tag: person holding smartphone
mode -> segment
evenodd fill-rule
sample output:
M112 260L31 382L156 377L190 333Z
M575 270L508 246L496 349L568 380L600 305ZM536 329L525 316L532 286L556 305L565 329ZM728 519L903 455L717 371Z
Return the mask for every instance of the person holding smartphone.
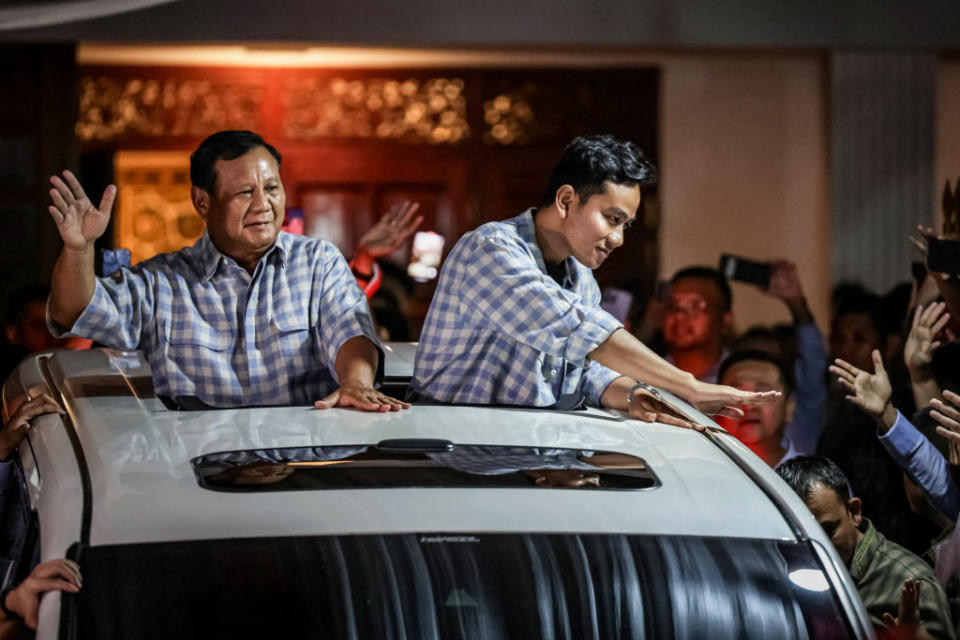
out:
M773 402L779 394L749 392L702 382L665 361L627 332L617 320L600 308L600 292L592 273L623 241L624 230L634 220L641 201L641 187L654 183L656 169L635 144L607 135L575 138L567 147L552 174L541 204L505 221L485 224L460 239L447 258L420 338L411 388L415 397L435 402L477 404L503 404L570 409L586 404L628 410L633 417L692 427L689 421L672 414L643 383L655 385L686 398L706 412L715 413L727 408Z

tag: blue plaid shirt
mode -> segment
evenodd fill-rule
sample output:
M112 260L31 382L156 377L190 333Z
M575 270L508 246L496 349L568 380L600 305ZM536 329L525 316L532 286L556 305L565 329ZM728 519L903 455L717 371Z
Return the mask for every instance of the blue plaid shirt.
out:
M363 334L377 344L365 297L339 251L329 242L281 232L272 248L262 256L252 275L216 249L206 232L192 247L156 256L106 278L97 279L94 296L69 332L118 349L143 349L151 365L156 393L171 396L194 396L213 406L308 404L327 395L339 386L333 367L338 350L347 339Z
M562 286L549 276L536 240L532 209L512 219L485 224L460 239L447 258L421 334L412 384L414 395L438 402L476 404L507 404L570 409L587 402L598 407L605 388L620 375L586 357L622 325L599 307L601 294L590 270L571 257L564 262L565 274Z

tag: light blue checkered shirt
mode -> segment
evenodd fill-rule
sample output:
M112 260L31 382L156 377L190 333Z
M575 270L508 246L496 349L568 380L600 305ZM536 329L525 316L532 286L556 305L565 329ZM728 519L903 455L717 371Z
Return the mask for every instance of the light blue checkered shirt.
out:
M565 261L566 275L561 286L549 276L536 240L532 209L512 219L485 224L460 239L447 258L421 334L412 386L414 394L437 402L475 404L493 403L571 409L584 403L599 406L602 392L619 375L586 357L622 325L599 307L601 294L590 270L571 257Z
M333 366L338 350L346 340L362 334L377 344L365 297L339 251L329 242L281 232L272 248L262 256L252 275L230 258L219 252L206 233L192 246L169 254L160 254L107 278L98 278L94 296L69 332L121 350L143 349L151 365L157 395L194 396L213 406L309 404L338 388Z

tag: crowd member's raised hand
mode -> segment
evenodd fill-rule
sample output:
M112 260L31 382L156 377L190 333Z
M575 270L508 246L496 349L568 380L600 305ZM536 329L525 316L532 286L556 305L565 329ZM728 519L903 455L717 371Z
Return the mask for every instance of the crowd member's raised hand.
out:
M886 628L886 633L880 637L888 637L897 640L933 640L932 636L924 630L920 623L919 612L920 582L916 580L907 579L902 586L897 618L886 612L881 616Z
M39 415L51 413L64 414L63 410L48 396L43 395L25 401L18 407L9 420L0 430L0 460L6 460L16 451L26 436L31 426L31 420Z
M403 243L422 223L423 217L415 215L420 203L405 201L395 205L372 227L361 237L357 247L357 255L365 254L374 259L386 256L397 250Z
M907 367L912 370L921 370L929 367L932 361L934 350L941 346L941 342L937 340L937 336L946 326L950 316L946 311L946 304L942 302L935 302L924 307L919 305L915 312L911 329L904 347L904 357Z
M838 381L849 393L845 397L856 406L879 422L886 425L887 430L894 425L896 418L896 412L890 402L892 388L889 377L884 367L880 352L875 349L871 354L874 365L874 373L865 371L841 359L836 359L834 364L829 367L830 372L837 376Z
M785 303L797 324L807 324L813 322L813 318L808 308L806 298L802 288L796 265L792 262L783 259L771 260L771 269L770 280L765 292Z
M943 394L943 400L936 398L931 401L932 410L930 415L938 423L937 432L949 441L949 463L960 466L960 395L946 389Z
M946 326L950 318L950 314L946 312L946 303L936 302L925 306L918 306L914 315L912 326L904 346L904 359L910 376L913 393L917 408L921 409L929 405L932 399L939 395L939 387L930 368L934 352L942 343L936 338Z

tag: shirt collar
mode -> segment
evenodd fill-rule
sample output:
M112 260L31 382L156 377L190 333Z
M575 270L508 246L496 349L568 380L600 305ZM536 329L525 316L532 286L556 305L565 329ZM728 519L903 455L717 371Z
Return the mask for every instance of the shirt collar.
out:
M545 274L549 275L542 252L536 240L536 231L534 218L537 208L530 208L516 218L518 232L521 239L526 245L535 258L539 268ZM563 262L566 274L563 280L562 288L571 290L576 287L578 279L578 272L573 263L576 259L570 256Z
M866 573L876 554L879 549L881 542L880 536L871 522L868 518L862 518L866 525L863 537L857 545L851 562L850 571L851 577L856 581L861 580Z
M231 258L219 251L209 236L208 230L205 228L201 237L194 246L200 258L200 275L206 281L211 280L221 265ZM261 257L261 261L274 256L281 268L285 265L290 240L287 232L281 231L278 235L272 247Z

